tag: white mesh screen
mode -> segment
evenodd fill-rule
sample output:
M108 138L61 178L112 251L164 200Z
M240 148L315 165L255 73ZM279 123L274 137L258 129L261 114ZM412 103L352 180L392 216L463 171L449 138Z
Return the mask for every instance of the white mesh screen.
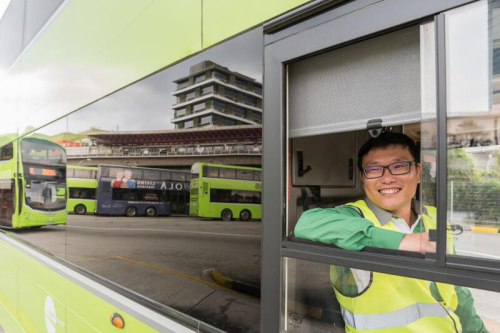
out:
M288 69L289 81L289 134L290 138L362 129L366 128L367 120L381 118L384 125L401 124L420 121L421 117L420 31L418 25L404 29L321 54L290 64Z

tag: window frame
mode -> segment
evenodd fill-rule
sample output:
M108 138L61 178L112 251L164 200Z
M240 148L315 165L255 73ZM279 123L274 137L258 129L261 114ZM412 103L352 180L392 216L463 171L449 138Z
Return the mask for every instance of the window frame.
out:
M463 257L446 256L446 223L438 223L438 248L435 256L427 255L432 260L411 256L406 257L397 251L368 249L364 251L354 252L330 246L298 242L286 234L286 217L287 163L288 130L286 104L287 64L293 61L392 31L431 20L435 22L436 36L437 124L438 128L437 199L438 207L447 207L446 157L447 151L446 132L446 65L444 23L445 18L443 12L476 1L458 0L446 2L404 3L393 0L378 2L374 0L366 2L346 2L330 10L325 10L325 4L309 4L267 23L264 27L264 109L278 112L263 112L263 133L264 141L263 160L267 162L262 174L265 190L262 197L263 207L263 233L262 250L263 256L262 271L266 273L262 283L261 296L261 332L280 331L282 320L282 294L285 287L283 278L283 262L285 258L292 258L375 271L404 276L444 282L492 291L500 292L500 261ZM446 209L438 209L438 221L446 221ZM352 22L365 22L361 27ZM338 31L342 33L332 35L329 31Z

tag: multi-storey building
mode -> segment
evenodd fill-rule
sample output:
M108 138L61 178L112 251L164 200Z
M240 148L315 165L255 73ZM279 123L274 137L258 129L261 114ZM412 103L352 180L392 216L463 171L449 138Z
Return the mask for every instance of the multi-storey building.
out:
M177 129L208 126L254 125L262 123L262 84L251 78L209 61L204 61L191 67L189 76L174 81L177 85L177 90L173 93L177 98L176 104L173 105L174 115L172 121Z

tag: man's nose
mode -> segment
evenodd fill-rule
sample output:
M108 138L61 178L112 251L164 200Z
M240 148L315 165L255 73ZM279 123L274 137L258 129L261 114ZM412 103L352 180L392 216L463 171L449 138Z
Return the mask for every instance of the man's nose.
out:
M383 169L383 174L381 178L381 181L384 182L393 182L395 178L395 176L391 174L388 168L387 167Z

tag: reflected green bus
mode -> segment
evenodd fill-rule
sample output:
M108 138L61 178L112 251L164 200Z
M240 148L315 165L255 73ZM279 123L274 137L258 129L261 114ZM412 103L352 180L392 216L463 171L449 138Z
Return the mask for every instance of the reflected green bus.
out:
M230 221L237 218L242 221L247 221L251 219L261 219L261 191L262 187L261 176L261 169L257 168L206 163L195 163L192 167L191 193L190 196L190 216L213 218L219 218L225 221Z
M97 192L97 173L98 167L88 167L67 165L67 180L68 196L67 209L68 213L85 214L92 214L96 212Z
M2 226L15 229L30 227L40 227L45 225L66 224L66 153L63 147L53 142L35 137L24 137L3 145L0 149L0 222Z

